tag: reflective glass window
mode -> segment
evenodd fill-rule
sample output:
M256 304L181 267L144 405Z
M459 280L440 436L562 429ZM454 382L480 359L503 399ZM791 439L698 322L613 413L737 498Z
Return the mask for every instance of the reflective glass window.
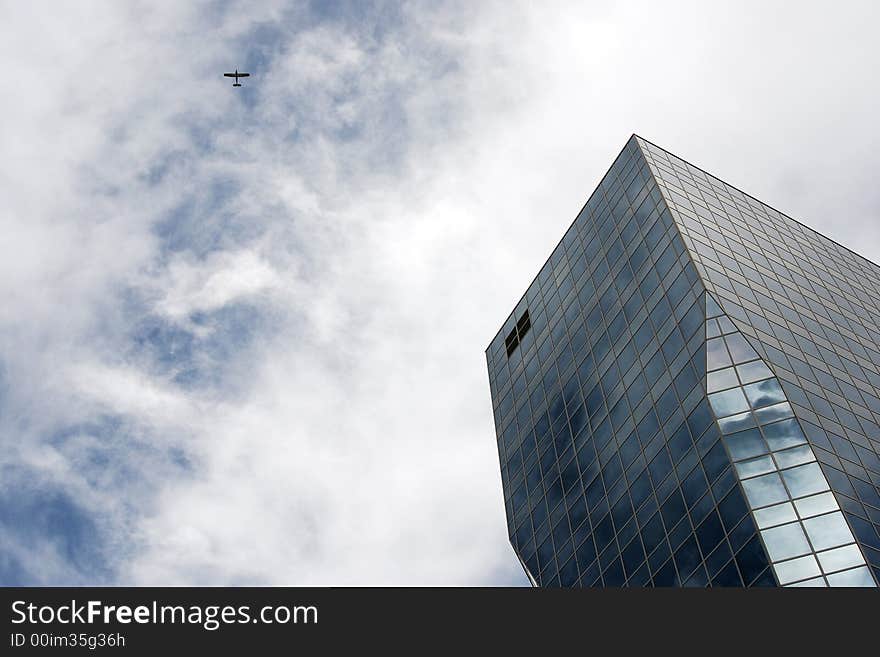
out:
M790 585L793 587L827 587L825 580L821 577L803 581Z
M754 413L758 423L762 425L774 422L786 418L794 417L790 404L786 402L766 407L756 410Z
M811 542L817 551L849 543L855 541L841 512L836 512L830 514L814 517L803 521Z
M739 384L734 368L728 368L726 369L718 370L708 373L707 378L707 391L710 393L740 385Z
M734 461L746 459L767 453L768 449L757 428L754 428L728 435L723 438L723 439Z
M874 587L875 584L867 567L862 567L845 571L826 576L831 587Z
M780 469L782 469L809 462L815 461L815 457L809 445L803 445L783 451L774 453L774 457Z
M864 564L864 559L857 545L853 544L824 552L820 552L817 556L824 572L832 572Z
M817 462L800 466L785 470L782 473L785 482L793 498L801 497L821 492L828 489L828 485Z
M776 467L769 455L736 463L735 466L738 476L743 479L775 471Z
M734 333L724 337L731 356L734 363L736 364L756 359L758 356L743 336L739 333Z
M743 430L755 426L755 421L752 413L748 412L717 420L723 434L728 434Z
M764 435L772 451L776 451L803 444L807 442L795 418L782 421L766 425L762 427Z
M748 410L749 405L740 387L729 390L708 395L713 410L718 417L725 417Z
M711 319L706 322L706 338L712 338L720 336L721 332L716 320Z
M724 333L730 333L738 331L731 320L725 314L717 319L720 330Z
M781 479L777 473L770 474L745 480L742 483L744 489L751 507L755 508L781 502L788 500L788 495L782 483Z
M802 555L810 552L810 547L799 522L788 524L761 531L761 535L767 548L768 554L772 561L779 561Z
M806 556L775 564L773 567L780 584L784 585L791 582L821 575L820 570L815 558L811 555Z
M724 314L720 307L715 300L711 295L707 294L706 297L706 313L707 317L715 317Z
M797 516L790 502L784 502L784 503L769 507L757 510L754 514L758 527L762 529L790 522L797 520Z
M773 378L750 384L744 387L744 391L753 409L777 404L786 400L785 396L777 380Z
M735 366L741 380L745 384L750 383L774 376L767 366L760 360L753 361Z
M730 366L732 363L724 344L723 338L716 338L707 341L707 369L712 370Z
M799 514L802 518L806 518L835 510L839 508L835 499L832 493L829 492L797 500L794 503Z

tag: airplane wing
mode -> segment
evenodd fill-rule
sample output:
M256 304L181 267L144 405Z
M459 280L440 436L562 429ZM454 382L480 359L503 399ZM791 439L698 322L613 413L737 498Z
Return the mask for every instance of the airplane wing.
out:
M238 73L239 77L249 77L250 74L248 73Z
M224 73L223 75L227 77L235 77L237 76L233 73Z

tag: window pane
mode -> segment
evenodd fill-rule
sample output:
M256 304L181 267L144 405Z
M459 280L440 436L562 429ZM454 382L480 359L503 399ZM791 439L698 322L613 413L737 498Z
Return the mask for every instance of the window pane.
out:
M796 583L791 585L791 587L825 587L827 586L823 577L819 577L817 578L808 580Z
M707 340L707 369L712 370L730 366L732 363L724 345L723 337Z
M742 482L744 488L751 507L754 508L777 503L788 500L788 495L778 474L774 473L746 480Z
M740 385L733 368L726 369L710 372L707 377L707 389L709 393L718 391Z
M800 524L797 522L761 531L771 561L778 561L802 555L810 552L810 548Z
M716 320L714 319L709 319L706 324L706 337L711 338L718 337L721 333Z
M755 416L759 424L763 425L783 419L793 417L793 413L790 404L787 402L771 406L765 407L755 411Z
M864 559L858 547L855 544L820 553L817 556L824 572L830 572L864 564Z
M796 419L790 419L763 426L763 433L772 451L776 451L803 444L807 442L798 424Z
M801 497L817 493L828 490L828 484L817 463L812 463L782 471L785 482L791 493L792 497Z
M718 317L718 321L720 329L723 333L730 333L738 331L731 320L726 316Z
M762 529L773 526L783 524L797 520L797 516L790 502L785 503L757 510L754 514L758 527Z
M768 455L762 457L741 462L734 464L740 479L743 479L775 471L776 467L772 460Z
M827 577L830 586L835 587L874 587L875 584L869 572L867 567L863 567L845 571L831 575Z
M724 417L745 411L749 409L748 403L741 389L737 388L709 395L709 400L713 410L718 417Z
M812 555L802 557L773 565L773 567L780 584L786 584L794 581L816 576L821 574L815 559Z
M796 508L801 517L805 518L840 509L832 493L829 492L801 499L794 502Z
M720 307L711 295L706 294L706 317L715 317L724 314Z
M803 521L811 542L817 551L853 542L853 536L841 513L837 512L816 517Z
M757 428L748 429L748 430L728 435L723 438L725 444L729 450L734 461L746 459L768 453L768 449Z
M775 453L774 457L779 465L780 469L791 467L803 463L808 463L816 459L809 445L803 445L798 447Z
M743 383L750 383L775 376L762 360L757 360L736 366L736 369Z
M721 419L718 422L722 433L725 434L733 433L756 425L752 413L747 412L741 414Z
M750 403L753 408L759 408L779 403L786 400L785 396L777 380L778 379L772 378L745 386L744 391Z
M757 354L740 333L734 333L723 338L726 342L734 363L740 363L759 358Z

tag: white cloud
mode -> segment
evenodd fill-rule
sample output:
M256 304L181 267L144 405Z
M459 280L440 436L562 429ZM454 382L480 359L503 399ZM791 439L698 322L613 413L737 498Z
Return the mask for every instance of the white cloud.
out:
M803 4L783 34L766 3L714 9L700 3L591 6L564 2L549 8L525 4L409 6L380 18L313 22L302 9L268 5L219 9L99 3L69 11L16 5L0 34L10 100L0 129L2 210L0 214L0 356L2 465L34 473L35 489L64 491L96 524L95 541L114 581L144 584L303 583L483 583L523 581L506 536L483 350L630 133L635 131L866 254L880 257L876 192L869 173L877 168L873 75L872 4L841 3L833 16ZM58 536L22 531L2 539L28 582L83 582L95 577L82 562L66 558ZM232 89L217 73L248 63L256 67L242 89Z
M202 262L194 262L192 257L178 255L168 264L160 280L152 281L161 297L156 303L156 311L176 321L183 320L193 313L214 311L232 302L269 293L281 284L280 275L256 253L245 250L237 252L221 252L211 255Z

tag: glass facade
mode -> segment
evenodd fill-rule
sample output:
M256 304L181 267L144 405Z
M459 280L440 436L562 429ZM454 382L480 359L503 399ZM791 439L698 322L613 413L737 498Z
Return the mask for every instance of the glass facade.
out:
M727 451L743 490L779 584L797 586L827 586L836 584L873 586L873 579L812 449L777 378L713 298L707 294L707 394Z
M880 571L880 458L880 268L635 135L624 148L486 351L510 541L533 584L546 586L873 586Z

